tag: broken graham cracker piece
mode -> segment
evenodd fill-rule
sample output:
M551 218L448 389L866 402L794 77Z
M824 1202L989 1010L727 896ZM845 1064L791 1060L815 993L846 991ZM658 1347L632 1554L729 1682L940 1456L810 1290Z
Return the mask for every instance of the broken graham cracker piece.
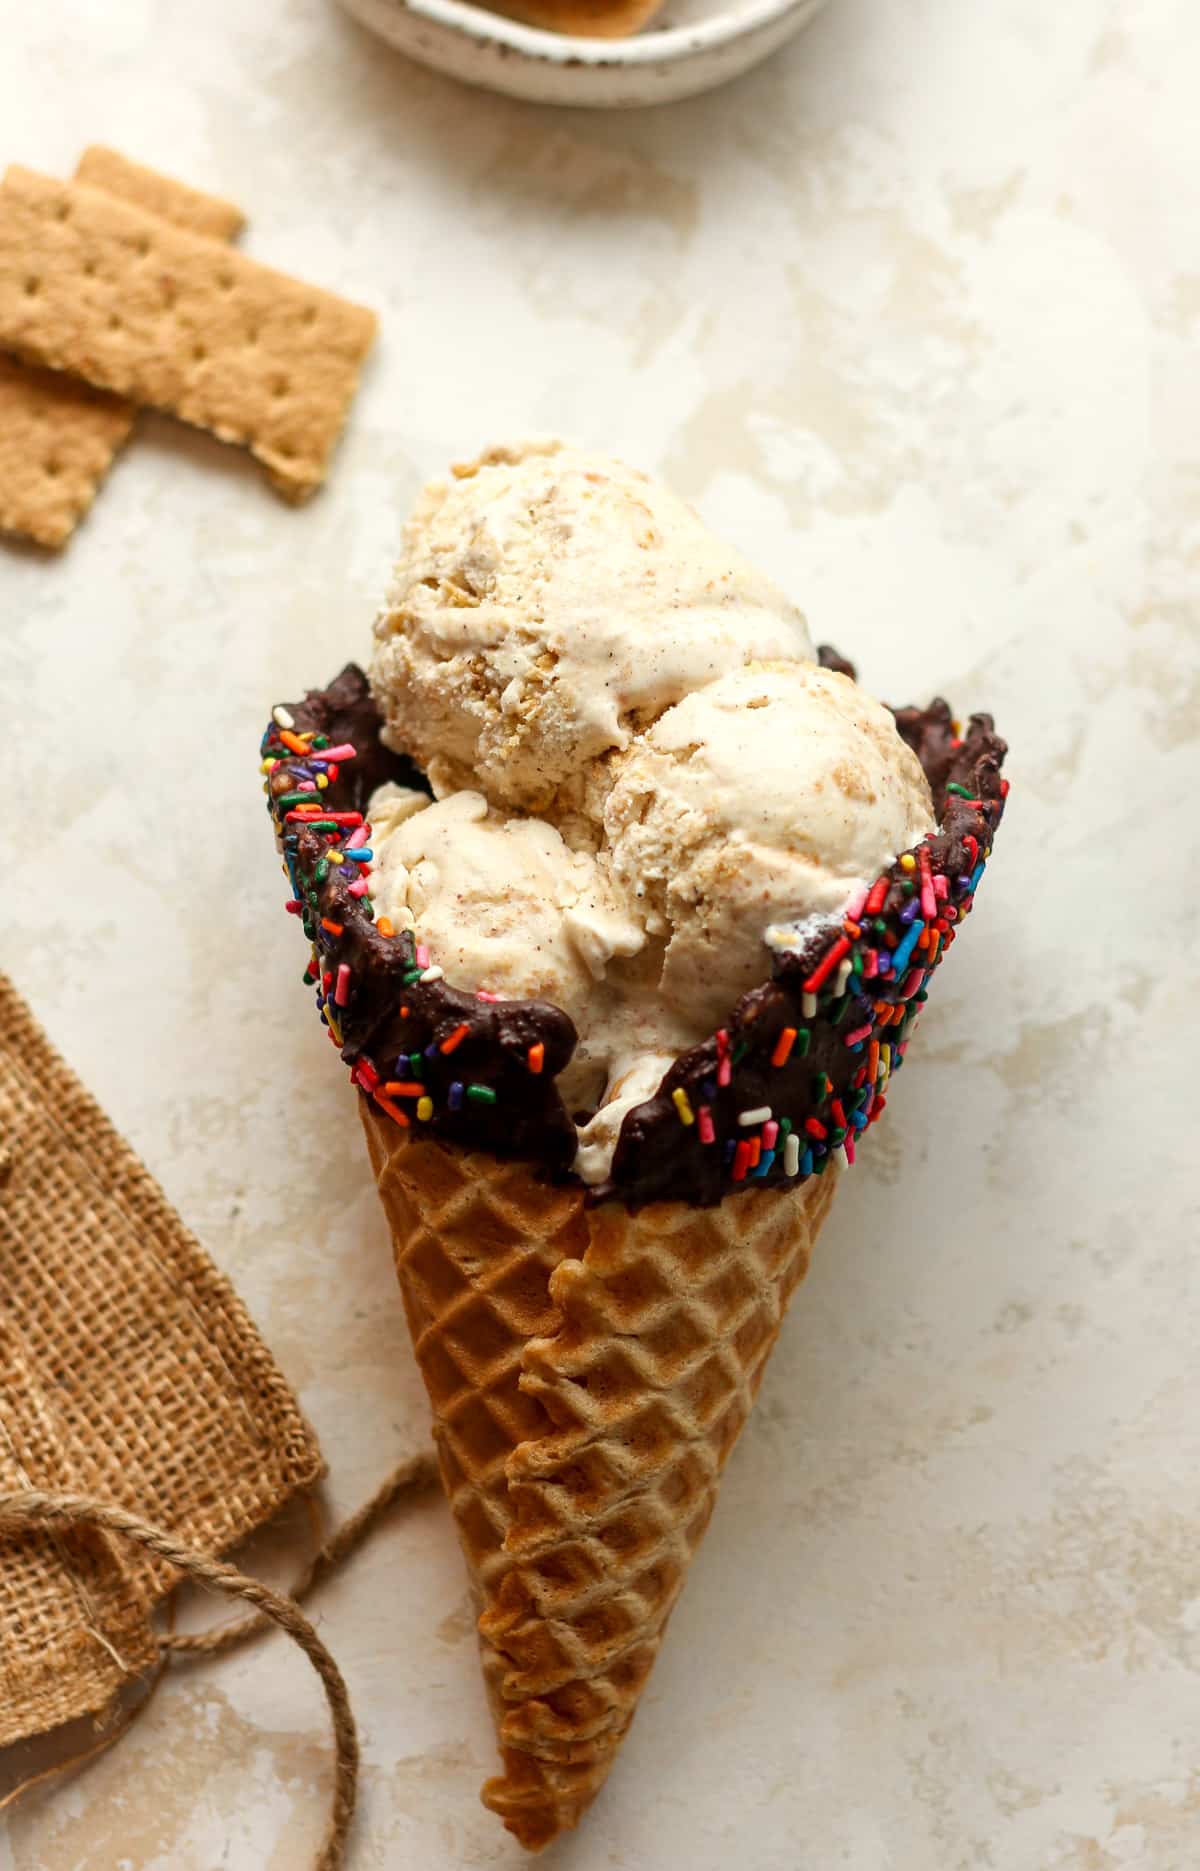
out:
M0 185L0 346L134 400L167 411L230 442L244 443L265 464L274 482L292 499L305 499L321 482L377 325L373 313L257 263L81 183L62 183L13 165Z
M28 366L0 354L0 532L24 536L45 547L62 547L92 502L100 484L132 428L135 412L129 404L61 374Z
M91 505L104 478L131 431L136 413L133 405L65 374L30 366L0 355L0 533L24 536L49 549L63 546ZM161 218L214 238L231 239L245 223L241 211L228 202L202 193L100 147L85 150L75 175L158 214Z
M75 180L137 206L179 227L214 240L233 241L245 226L245 216L235 204L196 190L135 162L106 147L97 145L86 148L76 167Z

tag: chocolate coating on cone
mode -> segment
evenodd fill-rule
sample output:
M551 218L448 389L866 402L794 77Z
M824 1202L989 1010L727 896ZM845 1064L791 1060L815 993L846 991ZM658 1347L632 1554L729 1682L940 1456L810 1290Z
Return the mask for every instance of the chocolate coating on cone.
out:
M939 829L875 880L852 917L822 921L798 949L774 951L772 977L737 1001L723 1029L679 1056L654 1094L624 1119L608 1182L589 1193L593 1203L619 1198L632 1207L662 1198L707 1206L751 1184L789 1187L853 1157L857 1138L880 1114L932 973L971 907L1008 790L999 773L1006 750L988 715L976 715L959 737L948 705L938 698L928 707L895 710L898 730L920 759L930 784ZM571 1177L577 1134L554 1084L578 1041L565 1012L541 1000L492 1000L451 985L419 960L413 933L378 930L351 843L373 790L386 780L429 790L413 762L384 748L366 677L352 664L327 688L274 715L261 749L272 762L267 788L300 916L313 944L318 1005L356 1083L402 1126L415 1126L462 1146L535 1161L553 1178ZM351 743L355 756L330 764L318 744ZM821 646L825 667L853 668L827 646Z

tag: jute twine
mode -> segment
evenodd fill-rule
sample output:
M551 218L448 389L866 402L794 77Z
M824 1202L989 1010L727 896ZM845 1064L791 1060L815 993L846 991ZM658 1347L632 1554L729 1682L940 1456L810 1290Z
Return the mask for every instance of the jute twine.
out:
M161 1647L173 1657L195 1657L225 1651L275 1625L295 1641L318 1673L329 1708L335 1743L334 1791L329 1819L316 1863L317 1871L340 1871L356 1802L359 1761L357 1733L344 1677L298 1602L347 1561L392 1505L434 1483L438 1472L433 1456L424 1452L401 1463L365 1505L339 1526L296 1581L291 1596L280 1593L218 1558L197 1551L169 1533L125 1509L82 1494L31 1489L0 1496L0 1531L92 1528L118 1535L212 1590L254 1607L250 1615L209 1631L167 1636ZM38 1783L85 1762L114 1744L148 1705L159 1677L154 1677L148 1694L117 1729L94 1747L21 1784L1 1804L6 1805Z

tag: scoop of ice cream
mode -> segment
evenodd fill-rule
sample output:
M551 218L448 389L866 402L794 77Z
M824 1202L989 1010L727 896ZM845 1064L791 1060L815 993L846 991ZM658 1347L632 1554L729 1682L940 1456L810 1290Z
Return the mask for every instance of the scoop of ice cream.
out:
M805 663L772 661L737 669L681 700L615 762L616 776L604 808L604 863L618 892L640 913L649 936L665 939L659 988L663 997L707 1031L723 1018L736 998L770 974L767 929L840 912L851 893L934 827L930 790L916 757L899 736L892 715L843 675Z
M770 974L769 932L786 944L789 928L839 913L849 895L933 826L929 786L889 714L845 677L806 664L773 662L734 671L671 708L617 761L598 854L571 850L549 822L490 807L479 792L465 789L434 803L423 793L385 786L371 800L374 905L397 929L412 928L454 986L517 998L546 998L571 1015L580 1043L558 1086L580 1129L576 1170L586 1182L605 1178L626 1113L652 1095L675 1057L723 1020L740 994Z
M415 757L439 794L478 786L493 804L544 812L567 782L582 783L583 764L619 747L679 699L754 658L811 659L813 650L801 612L737 552L715 540L687 503L640 473L609 458L549 441L493 450L425 489L408 524L390 592L375 626L378 643L370 678L390 745Z
M370 804L374 858L369 887L377 916L387 916L397 931L411 927L455 987L513 998L539 998L555 1002L578 1024L585 1024L588 999L613 958L632 955L644 945L644 934L589 855L570 851L555 828L536 818L511 818L492 809L477 791L462 791L434 804L424 794L391 785L377 791Z
M768 937L782 945L811 918L838 915L850 894L933 827L929 786L890 716L844 676L817 667L802 615L738 554L714 540L690 508L645 476L607 458L546 441L491 452L426 489L409 524L390 595L378 621L372 684L388 743L425 767L437 798L387 787L372 800L375 906L397 929L412 928L455 988L553 1002L571 1016L580 1039L557 1085L581 1132L576 1168L590 1182L605 1176L625 1114L652 1095L674 1059L723 1020L739 996L772 973Z

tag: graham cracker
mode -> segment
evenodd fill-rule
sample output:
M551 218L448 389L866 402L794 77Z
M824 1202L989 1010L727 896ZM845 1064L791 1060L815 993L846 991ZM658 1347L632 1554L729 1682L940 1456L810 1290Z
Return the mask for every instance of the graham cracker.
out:
M260 264L81 183L63 183L13 165L0 185L0 345L45 365L82 377L96 386L166 411L225 440L249 446L287 496L303 500L321 483L377 325L371 312Z
M91 505L108 470L133 428L135 406L68 376L30 366L0 355L0 532L26 537L47 548L61 548ZM228 202L202 193L126 159L112 151L95 145L84 152L76 169L77 179L133 202L175 224L215 239L231 240L245 223L241 211Z
M246 224L242 210L226 200L206 194L137 163L104 146L94 145L85 150L76 167L75 180L139 207L180 228L226 243L236 238Z
M66 1488L99 1496L167 1529L206 1554L222 1553L264 1524L291 1494L316 1482L324 1471L320 1450L294 1396L234 1291L167 1202L159 1186L46 1038L12 985L0 974L0 1487ZM176 1582L172 1568L138 1549L122 1547L120 1557L103 1542L24 1535L0 1546L0 1745L100 1707L116 1684L96 1654L95 1629L107 1634L123 1661L138 1669L153 1651L145 1626L152 1603ZM40 1660L50 1631L62 1667L48 1676Z
M26 537L45 547L61 548L93 501L103 479L132 428L136 412L131 405L73 379L0 355L0 532Z

